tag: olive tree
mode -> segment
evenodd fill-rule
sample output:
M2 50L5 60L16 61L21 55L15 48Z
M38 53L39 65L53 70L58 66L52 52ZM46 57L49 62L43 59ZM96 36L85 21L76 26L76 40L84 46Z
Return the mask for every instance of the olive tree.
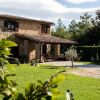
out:
M74 66L73 65L73 61L78 58L78 54L76 49L72 46L68 49L67 50L65 53L66 59L71 60L72 64L72 69Z

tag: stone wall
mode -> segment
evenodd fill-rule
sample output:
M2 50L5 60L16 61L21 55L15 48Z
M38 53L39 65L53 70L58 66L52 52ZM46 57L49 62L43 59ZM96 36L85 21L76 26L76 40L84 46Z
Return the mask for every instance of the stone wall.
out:
M4 31L4 21L5 19L0 18L0 39L5 39L16 33L16 31Z
M20 38L18 38L19 52L19 56L22 57L26 57L30 60L35 59L36 55L34 54L36 54L35 43L36 42L31 42L31 41Z
M35 34L33 35L42 34L50 34L50 29L48 29L48 33L41 33L41 23L37 22L30 21L18 20L14 20L19 23L19 27L17 31L11 31L7 32L9 31L4 31L4 20L7 20L5 19L0 18L0 34L5 35L5 37L7 37L12 34L18 33L25 34Z
M8 19L0 18L0 39L4 38L8 38L9 37L13 34L18 34L16 33L25 34L35 34L33 35L42 34L46 34L50 35L50 29L48 29L48 33L41 33L41 23L37 22L30 21L18 20L14 20L19 23L19 27L17 31L5 31L4 28L4 20L6 20ZM35 41L31 41L20 38L17 39L19 40L15 43L18 43L19 49L19 55L21 56L25 56L26 54L28 58L29 56L30 61L32 59L38 58L36 59L41 59L40 55L41 53L41 49L40 51L41 45L38 43L33 42Z
M19 21L19 28L18 32L24 34L35 34L33 35L41 34L41 24L35 22L27 21Z

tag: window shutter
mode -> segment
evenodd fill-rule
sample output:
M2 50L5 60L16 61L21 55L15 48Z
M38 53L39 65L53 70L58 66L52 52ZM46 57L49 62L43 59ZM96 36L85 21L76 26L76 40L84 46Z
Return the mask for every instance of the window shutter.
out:
M49 25L42 24L41 29L42 27L41 32L44 33L48 33Z

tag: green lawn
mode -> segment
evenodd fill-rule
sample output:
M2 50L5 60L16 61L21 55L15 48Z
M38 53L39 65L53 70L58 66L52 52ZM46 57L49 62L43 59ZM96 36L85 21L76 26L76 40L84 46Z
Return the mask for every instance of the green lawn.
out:
M68 89L70 89L73 93L75 97L75 100L100 100L100 79L91 78L78 76L74 75L69 75L65 74L65 80L61 83L59 85L59 89L62 93L62 95L56 100L66 100L65 97L65 91ZM56 68L48 66L49 67L45 66L43 66L39 67L41 66L34 67L27 64L22 64L24 65L21 65L17 67L10 67L8 68L9 72L10 72L9 77L10 78L13 80L15 80L18 84L19 85L15 88L17 88L19 92L24 92L24 89L27 84L31 82L37 83L35 82L39 79L40 79L44 81L50 77L50 76L63 69L65 69L64 67ZM68 69L66 68L66 70L70 70ZM13 64L12 66L14 66Z

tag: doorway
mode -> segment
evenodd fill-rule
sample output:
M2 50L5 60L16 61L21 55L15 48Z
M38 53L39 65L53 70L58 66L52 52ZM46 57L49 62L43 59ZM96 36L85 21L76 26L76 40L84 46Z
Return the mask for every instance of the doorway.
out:
M19 58L19 47L17 46L15 47L11 47L11 51L12 55L10 56L17 58Z
M46 45L43 45L42 52L43 56L46 57L46 53L47 49Z

